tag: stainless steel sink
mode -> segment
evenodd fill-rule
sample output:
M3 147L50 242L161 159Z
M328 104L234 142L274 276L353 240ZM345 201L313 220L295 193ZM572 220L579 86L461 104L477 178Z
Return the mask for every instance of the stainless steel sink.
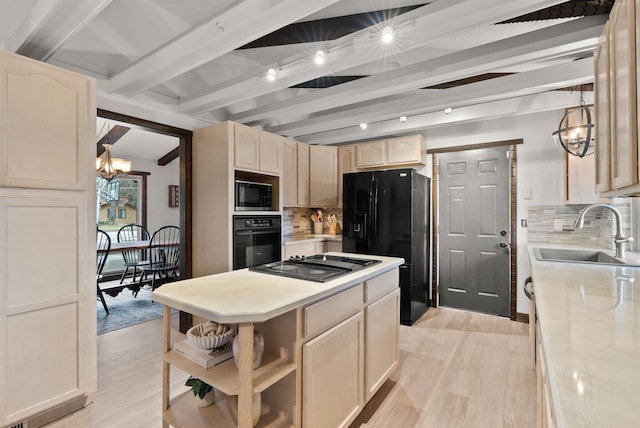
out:
M534 248L534 253L537 259L543 261L579 263L632 266L637 265L634 263L629 263L623 260L614 257L602 251L597 250L575 249L545 248Z

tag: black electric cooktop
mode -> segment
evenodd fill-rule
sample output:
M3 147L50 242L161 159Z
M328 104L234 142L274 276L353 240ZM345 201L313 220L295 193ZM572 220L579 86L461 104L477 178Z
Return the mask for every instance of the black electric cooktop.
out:
M306 256L299 256L293 257L288 260L260 265L248 268L251 271L258 272L317 282L326 282L347 274L381 262L380 260L318 254L320 255Z

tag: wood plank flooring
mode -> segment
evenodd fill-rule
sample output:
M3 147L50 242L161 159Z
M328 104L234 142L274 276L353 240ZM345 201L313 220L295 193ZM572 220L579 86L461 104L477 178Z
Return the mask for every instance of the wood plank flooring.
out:
M401 326L400 333L401 362L399 367L353 423L352 428L469 427L495 428L502 427L535 427L536 394L535 373L531 369L527 325L503 318L443 308L431 309L412 327ZM115 427L144 428L161 426L162 321L158 319L98 336L98 390L91 405L47 426L51 428L106 428ZM188 375L172 367L171 385L175 393L186 389L183 384ZM185 337L175 330L173 340ZM178 321L176 313L171 321L176 329Z

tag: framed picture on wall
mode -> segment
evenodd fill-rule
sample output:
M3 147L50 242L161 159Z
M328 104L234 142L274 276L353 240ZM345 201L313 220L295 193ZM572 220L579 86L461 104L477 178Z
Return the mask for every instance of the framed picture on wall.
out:
M168 188L168 206L171 207L179 207L179 186L175 185L169 185Z

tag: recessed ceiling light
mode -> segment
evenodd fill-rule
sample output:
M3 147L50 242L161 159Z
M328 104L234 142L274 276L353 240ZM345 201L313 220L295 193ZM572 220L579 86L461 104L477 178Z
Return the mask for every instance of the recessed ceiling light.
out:
M403 116L400 117L400 122L404 122L402 123L406 122L407 118L407 117L403 115Z
M274 68L270 68L267 72L266 77L268 81L275 81L276 79L276 71Z
M448 107L444 109L444 113L446 114L450 114L452 112L452 108L450 107Z
M316 64L320 65L324 63L325 61L325 55L324 51L320 50L318 50L315 55L314 60Z
M360 126L361 129L364 130L367 128L367 123L361 123Z
M382 41L387 44L392 42L394 34L393 33L393 29L388 26L383 28L382 33Z

